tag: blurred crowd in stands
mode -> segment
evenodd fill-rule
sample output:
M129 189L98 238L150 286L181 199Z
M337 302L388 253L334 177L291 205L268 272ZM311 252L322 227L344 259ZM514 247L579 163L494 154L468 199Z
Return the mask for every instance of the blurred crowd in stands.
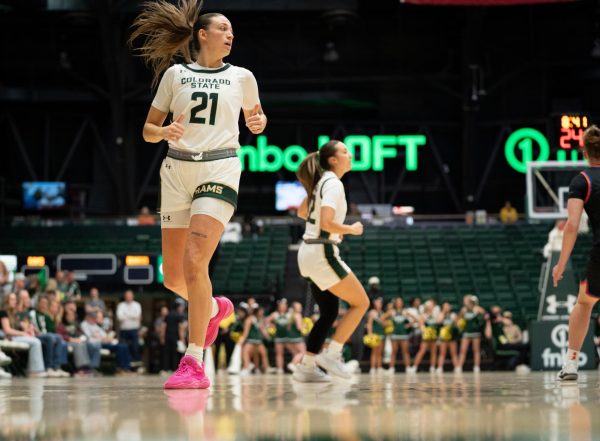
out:
M17 273L12 283L0 278L0 379L16 375L39 377L93 376L102 373L123 375L148 372L168 375L175 370L187 344L187 305L183 299L154 301L154 307L143 311L132 290L125 291L119 302L105 302L97 288L93 287L84 296L73 273L56 272L55 277L44 281L39 275L24 277ZM414 373L420 369L434 372L491 369L529 370L529 346L526 335L512 319L512 314L498 305L483 309L474 295L465 295L461 305L439 304L436 299L415 297L410 299L387 295L381 291L378 277L369 279L371 307L357 331L345 344L344 359L356 369L378 374L400 372ZM306 349L304 339L320 316L317 305L288 302L285 298L261 304L250 296L239 303L234 314L223 322L212 352L215 368L228 370L232 374L249 375L253 373L282 373L294 370ZM596 324L596 344L600 347L600 317ZM338 319L346 313L346 305L341 301ZM329 336L334 336L337 320Z

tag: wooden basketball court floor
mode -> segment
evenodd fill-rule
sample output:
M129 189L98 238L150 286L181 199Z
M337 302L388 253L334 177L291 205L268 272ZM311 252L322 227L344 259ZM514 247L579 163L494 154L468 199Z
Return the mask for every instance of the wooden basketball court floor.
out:
M557 440L583 441L600 440L600 376L595 370L582 373L578 384L557 384L553 372L518 375L512 372L471 374L370 375L365 373L351 382L338 381L328 384L302 384L294 382L289 375L265 375L241 377L219 374L210 390L163 391L163 378L156 376L109 377L74 379L13 379L0 382L0 440L240 440Z

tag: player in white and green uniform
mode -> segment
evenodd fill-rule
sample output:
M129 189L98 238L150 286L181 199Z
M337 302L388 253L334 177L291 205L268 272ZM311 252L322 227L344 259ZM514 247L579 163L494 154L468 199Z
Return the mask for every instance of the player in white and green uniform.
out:
M263 133L267 121L260 104L257 83L249 70L223 62L232 49L234 36L231 22L221 13L200 14L201 1L185 0L178 3L175 9L164 1L144 10L135 21L131 41L141 38L146 39L140 52L145 61L154 68L155 81L162 76L144 125L143 136L145 141L155 143L167 140L169 144L167 156L161 166L160 204L164 285L188 301L189 347L178 369L164 387L191 388L207 388L210 382L203 371L203 348L211 346L219 322L233 311L233 305L227 298L213 299L208 267L222 234L236 207L241 165L236 152L239 147L239 115L243 112L247 126L253 134ZM184 58L185 62L165 69L174 58ZM173 115L171 123L163 127L169 113Z

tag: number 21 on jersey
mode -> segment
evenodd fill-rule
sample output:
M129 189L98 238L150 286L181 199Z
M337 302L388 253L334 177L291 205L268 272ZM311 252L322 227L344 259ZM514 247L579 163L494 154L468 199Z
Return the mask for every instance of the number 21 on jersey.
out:
M216 114L218 102L218 93L212 93L208 94L205 92L193 92L191 99L194 101L199 101L199 104L195 106L191 109L191 113L189 122L197 124L206 124L206 118L204 117L198 116L198 114L206 109L209 105L210 100L210 107L209 124L214 126L215 122Z

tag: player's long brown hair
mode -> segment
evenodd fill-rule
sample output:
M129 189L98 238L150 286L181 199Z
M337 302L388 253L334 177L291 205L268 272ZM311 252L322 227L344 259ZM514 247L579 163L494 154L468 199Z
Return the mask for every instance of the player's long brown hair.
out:
M595 160L600 160L600 129L597 125L592 125L585 131L584 136L584 148L587 153L589 157Z
M177 6L164 0L143 2L143 12L136 17L132 26L133 30L128 42L131 47L138 37L143 37L143 45L137 49L138 55L142 57L146 63L153 70L153 78L152 87L156 86L162 73L168 68L176 57L183 58L186 63L191 63L200 49L200 44L198 33L199 29L206 29L210 24L213 17L223 15L218 13L199 14L203 4L203 0L179 0Z
M336 145L341 142L337 140L330 140L317 152L310 153L302 162L296 174L299 180L307 192L309 206L314 196L313 193L317 184L326 170L330 170L330 165L328 159L336 155Z

